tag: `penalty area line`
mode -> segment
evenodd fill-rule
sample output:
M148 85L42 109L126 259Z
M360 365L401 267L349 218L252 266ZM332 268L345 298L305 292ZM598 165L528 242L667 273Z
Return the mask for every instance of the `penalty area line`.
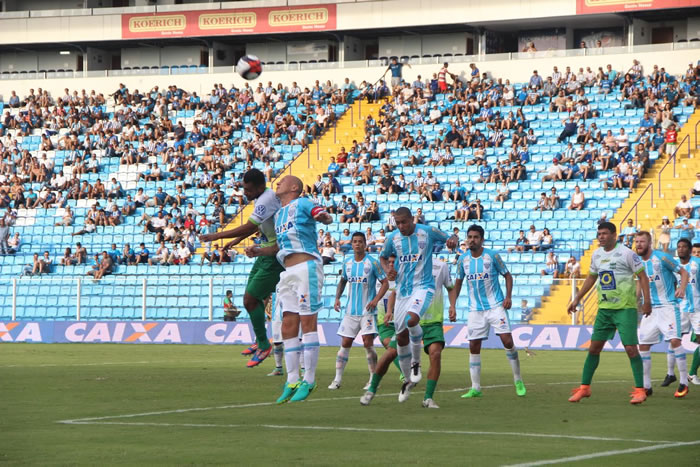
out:
M301 430L324 431L355 432L388 433L453 435L504 436L532 438L569 439L583 441L603 441L630 442L654 444L651 449L639 448L633 449L629 452L660 449L667 446L679 446L698 443L675 443L663 441L589 436L581 435L568 435L543 433L509 432L472 431L454 430L431 430L394 428L360 427L330 426L260 424L255 425L194 423L129 422L111 421L100 421L66 420L58 423L77 425L106 425L129 426L203 428L242 428L246 429L255 428L278 430ZM539 463L523 464L521 466L543 465ZM616 453L619 451L607 451L607 453ZM595 458L599 455L590 455ZM624 453L626 449L618 452ZM579 460L574 458L566 458L568 459Z
M689 446L694 446L700 444L700 440L688 442L668 442L661 444L656 444L651 446L605 451L596 453L573 456L563 458L543 460L509 465L505 467L532 467L555 464L589 460L591 459L616 456L618 455L633 454L652 451Z

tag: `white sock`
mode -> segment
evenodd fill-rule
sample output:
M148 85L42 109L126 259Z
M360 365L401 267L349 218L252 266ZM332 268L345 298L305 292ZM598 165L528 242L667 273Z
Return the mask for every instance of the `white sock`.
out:
M643 364L643 368L644 388L647 389L651 387L651 368L652 364L651 359L651 351L639 351L640 355L642 359Z
M675 358L676 363L678 367L679 371L680 384L684 385L688 385L688 368L687 364L686 355L682 347L680 346L674 350Z
M283 365L284 353L284 347L283 343L274 343L274 347L273 351L274 359L276 367L281 369Z
M675 373L676 359L675 355L674 350L671 346L670 342L669 345L667 352L667 374L670 375L674 375Z
M287 384L296 384L299 379L299 361L298 354L300 349L298 339L296 338L292 338L290 339L284 339L283 346L284 344L284 356L287 374Z
M301 337L299 337L298 340L298 353L299 367L303 372L305 369L305 365L303 355L304 348L303 341Z
M408 328L410 340L411 352L411 363L417 362L420 363L421 359L422 346L422 342L423 332L421 326L417 324L417 325Z
M470 374L472 385L472 389L479 391L481 390L480 380L481 366L481 354L470 354L469 362L470 362L469 366Z
M370 346L371 347L365 348L368 366L370 377L375 373L377 362L377 353L374 347Z
M509 349L505 348L506 355L511 366L513 374L514 381L521 381L520 366L518 352L515 347Z
M350 348L345 348L341 346L337 354L336 361L336 372L335 381L341 382L344 370L349 358Z
M407 378L406 381L408 381L408 377L411 373L411 350L409 345L402 346L397 344L397 356L401 370L402 374Z
M315 383L315 373L318 362L320 348L319 347L318 332L311 332L309 333L304 333L302 337L304 358L305 366L304 381L310 384Z

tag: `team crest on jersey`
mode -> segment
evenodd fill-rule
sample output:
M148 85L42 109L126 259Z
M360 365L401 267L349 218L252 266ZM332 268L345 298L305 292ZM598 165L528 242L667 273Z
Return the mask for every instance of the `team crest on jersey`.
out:
M425 240L419 240L418 242L418 246L421 250L425 249L427 245L427 241Z

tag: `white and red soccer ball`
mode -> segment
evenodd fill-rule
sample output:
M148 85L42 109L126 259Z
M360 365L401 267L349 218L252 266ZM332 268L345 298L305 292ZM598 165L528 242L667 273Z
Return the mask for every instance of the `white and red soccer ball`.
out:
M262 63L259 58L253 55L246 55L240 58L236 66L236 72L246 80L252 80L257 78L262 72Z

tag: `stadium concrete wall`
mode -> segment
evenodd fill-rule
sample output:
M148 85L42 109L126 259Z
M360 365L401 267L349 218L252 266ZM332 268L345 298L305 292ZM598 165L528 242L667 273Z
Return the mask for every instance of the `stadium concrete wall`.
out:
M157 321L12 321L0 323L0 343L11 342L42 343L120 343L153 344L251 344L255 340L251 324L247 321L229 322L192 321L188 322ZM539 325L515 325L512 332L515 344L519 349L538 350L587 350L593 330L590 326ZM444 324L446 346L452 348L468 348L468 326L463 324ZM340 346L340 337L336 334L340 322L323 322L318 324L319 342L324 346ZM492 334L483 344L484 348L501 349L502 344L499 338ZM625 351L617 335L613 340L606 344L605 351ZM686 351L691 352L697 347L685 334L683 344ZM651 349L661 353L666 351L666 344L658 344ZM354 344L362 346L359 335ZM374 345L382 346L377 338Z
M700 48L681 50L670 50L671 44L639 46L635 52L600 55L551 57L539 56L511 60L509 54L485 55L486 61L474 61L482 72L514 82L526 82L536 68L541 76L551 73L552 67L557 65L562 72L568 65L574 70L589 66L595 71L610 64L617 70L627 71L631 67L633 59L638 59L649 73L654 64L665 67L667 72L674 74L683 74L690 63L696 63L700 55ZM242 86L245 82L231 67L215 68L216 73L183 75L137 75L21 80L0 80L0 98L6 102L12 90L17 91L18 95L25 95L30 88L47 90L54 96L62 96L64 88L94 90L105 93L112 92L122 82L131 90L148 91L157 85L162 89L173 83L189 91L195 91L202 97L210 92L214 83L221 83L225 86ZM347 76L358 85L364 80L372 83L382 76L386 68L380 66L366 67L364 62L347 62L345 68L328 68L293 71L264 71L260 78L248 83L255 88L259 82L289 85L294 80L301 86L312 86L315 80L325 81L330 80L340 85ZM438 63L426 65L416 65L404 68L404 78L412 82L419 74L424 79L431 77L442 66ZM464 78L469 76L468 62L454 63L448 69Z

